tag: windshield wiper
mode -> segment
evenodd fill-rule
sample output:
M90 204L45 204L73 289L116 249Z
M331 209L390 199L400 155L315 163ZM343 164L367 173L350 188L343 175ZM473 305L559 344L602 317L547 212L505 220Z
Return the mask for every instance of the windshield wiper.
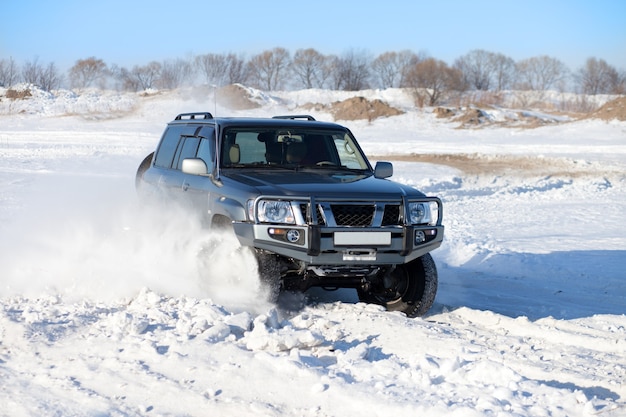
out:
M327 164L321 165L314 164L310 165L304 165L304 167L309 168L321 169L330 170L335 170L349 172L357 173L361 173L370 172L366 169L356 168L351 168L344 165L325 165Z
M251 168L256 169L260 168L267 169L277 169L275 168L284 169L288 169L292 170L293 168L292 166L288 166L280 164L270 164L266 162L254 162L252 163L233 163L223 166L222 165L222 169L226 169L237 168L235 169L244 168Z

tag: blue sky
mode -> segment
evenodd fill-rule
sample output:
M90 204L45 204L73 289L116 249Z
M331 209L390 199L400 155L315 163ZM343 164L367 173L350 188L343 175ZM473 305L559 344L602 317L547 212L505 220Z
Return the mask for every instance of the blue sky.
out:
M373 58L382 52L408 50L422 52L451 64L459 57L474 49L502 53L516 60L542 55L558 58L575 71L590 57L601 58L617 68L626 70L626 0L472 0L340 1L317 0L309 2L282 1L191 0L175 1L153 0L149 1L23 0L0 0L0 59L12 58L20 64L36 59L43 64L52 62L64 71L80 59L95 56L106 63L125 67L202 54L231 52L248 57L274 47L284 47L292 53L301 48L313 48L324 54L340 55L348 51L368 52Z

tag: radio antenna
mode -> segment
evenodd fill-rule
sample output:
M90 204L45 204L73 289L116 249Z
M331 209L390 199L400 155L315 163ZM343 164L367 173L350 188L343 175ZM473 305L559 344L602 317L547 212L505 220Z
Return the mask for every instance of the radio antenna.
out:
M219 133L218 131L219 125L216 120L214 126L215 144L216 154L214 158L215 162L214 172L215 174L215 180L218 181L220 180L220 170L219 166L221 163L221 158L218 156L222 153L221 145L219 139ZM217 117L217 84L213 84L214 92L214 112Z
M217 96L218 86L215 84L213 84L214 92L214 114L217 115Z

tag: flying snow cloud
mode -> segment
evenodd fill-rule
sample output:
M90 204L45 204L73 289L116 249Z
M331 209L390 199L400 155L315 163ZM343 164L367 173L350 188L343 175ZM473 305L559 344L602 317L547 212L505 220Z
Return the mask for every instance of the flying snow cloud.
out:
M258 281L255 262L251 252L240 247L234 236L203 230L197 217L181 208L141 205L135 197L131 178L100 175L62 175L49 173L31 187L19 213L3 232L0 273L3 278L2 295L42 296L59 295L69 299L112 300L121 297L133 297L144 287L173 296L183 295L211 299L234 307L252 304L258 297Z

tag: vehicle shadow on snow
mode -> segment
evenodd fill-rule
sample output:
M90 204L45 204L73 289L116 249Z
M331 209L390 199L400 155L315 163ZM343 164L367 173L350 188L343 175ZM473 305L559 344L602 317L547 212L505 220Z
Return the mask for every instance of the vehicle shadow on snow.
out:
M439 272L439 290L433 309L467 307L479 310L486 310L514 318L524 316L531 320L552 317L556 319L575 319L601 314L626 315L626 251L620 250L563 251L544 254L514 253L477 255L460 265L455 266L436 258Z
M545 254L515 253L477 255L459 266L451 265L433 254L438 267L439 285L436 300L428 315L463 307L493 312L514 318L523 316L532 321L548 317L567 320L588 317L598 314L608 314L619 315L626 314L626 251L616 250L601 251L564 251ZM329 291L314 287L303 293L282 293L277 306L284 312L297 312L310 305L330 304L338 302L352 304L360 302L354 289L340 289Z
M318 287L312 287L303 293L297 292L284 292L280 294L277 305L281 310L295 312L299 311L310 305L321 304L328 304L337 302L352 303L359 303L359 299L356 290L347 288L342 288L330 290L326 290Z

